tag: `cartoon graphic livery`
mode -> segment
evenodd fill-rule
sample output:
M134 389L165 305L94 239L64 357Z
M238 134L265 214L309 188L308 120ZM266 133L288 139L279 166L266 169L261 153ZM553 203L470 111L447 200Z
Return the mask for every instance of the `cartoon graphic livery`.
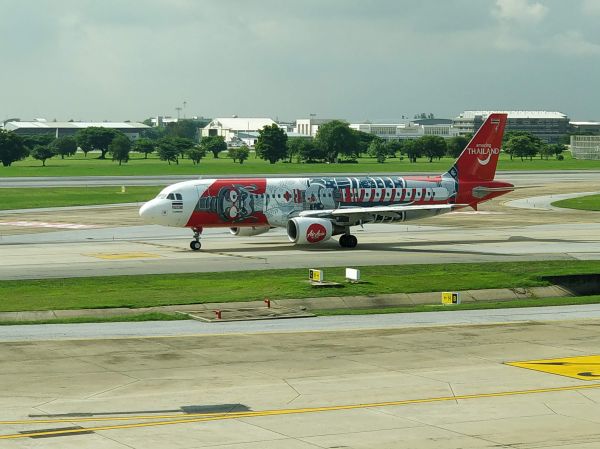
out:
M494 180L507 114L491 114L468 144L449 171L439 176L427 177L356 176L326 177L215 179L203 179L181 182L167 187L154 199L140 207L140 216L148 223L191 228L195 235L189 246L194 250L200 249L200 234L205 227L229 227L234 235L248 236L261 234L274 227L285 227L290 241L297 244L312 244L328 240L335 235L340 235L339 242L342 247L353 248L357 245L357 238L349 232L351 227L365 223L382 223L401 222L429 217L469 206L476 209L478 204L513 190L512 184Z

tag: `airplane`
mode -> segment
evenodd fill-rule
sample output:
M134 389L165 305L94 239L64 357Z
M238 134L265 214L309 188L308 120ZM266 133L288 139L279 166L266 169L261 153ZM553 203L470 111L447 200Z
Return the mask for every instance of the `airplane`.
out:
M139 214L146 223L189 228L194 232L190 247L194 252L201 249L200 236L204 228L229 228L234 236L250 236L262 234L276 227L286 228L288 239L294 244L311 245L329 240L333 236L339 235L339 245L344 248L356 248L358 239L351 232L351 227L368 223L395 223L427 218L467 207L477 210L479 204L514 190L513 184L494 180L507 114L493 113L486 120L447 172L437 176L355 176L274 178L200 179L181 182L166 187L153 199L141 206Z

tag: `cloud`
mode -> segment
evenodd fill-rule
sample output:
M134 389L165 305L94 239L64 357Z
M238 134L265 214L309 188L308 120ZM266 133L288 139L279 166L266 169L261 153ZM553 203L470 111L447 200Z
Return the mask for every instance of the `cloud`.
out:
M538 23L542 21L548 12L548 8L540 3L539 2L531 3L527 0L496 0L496 9L493 11L495 16L502 20L520 22L525 24Z
M600 0L569 2L562 0L447 0L443 2L415 2L411 0L378 0L376 9L362 0L305 0L298 2L230 0L219 2L188 0L145 0L141 3L118 0L55 0L51 2L0 0L0 38L5 63L0 71L0 116L99 119L142 119L155 114L176 114L174 107L186 100L188 113L209 116L261 115L291 119L314 112L323 117L390 119L424 110L449 116L469 107L503 104L507 108L548 104L548 86L560 85L566 79L586 92L576 96L570 89L552 95L552 107L591 117L597 114L598 99L588 74L600 72L600 29L597 25ZM487 88L490 79L501 86L496 89Z
M584 0L582 4L582 10L584 14L587 14L600 15L600 2L597 0Z
M588 41L580 31L570 30L557 35L551 39L548 45L548 49L552 50L567 56L595 56L600 55L600 44L595 43Z

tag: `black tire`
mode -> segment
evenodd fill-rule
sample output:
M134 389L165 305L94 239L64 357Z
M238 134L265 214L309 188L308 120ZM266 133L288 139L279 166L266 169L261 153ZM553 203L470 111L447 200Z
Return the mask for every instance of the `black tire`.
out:
M339 245L344 248L347 247L347 240L348 235L344 234L340 236L339 241Z
M345 247L351 248L355 248L357 245L357 238L353 235L348 235L347 244L347 246Z
M348 234L344 234L340 236L339 241L340 246L344 248L355 248L357 245L357 239L354 235Z
M190 247L193 251L197 251L201 249L201 243L198 241L194 240L190 242Z

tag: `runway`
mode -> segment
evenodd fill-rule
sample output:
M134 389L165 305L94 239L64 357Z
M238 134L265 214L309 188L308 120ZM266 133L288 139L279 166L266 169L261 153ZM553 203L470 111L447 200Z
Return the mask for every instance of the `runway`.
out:
M527 309L335 317L241 323L158 322L0 327L0 432L0 447L132 449L178 448L259 449L369 448L394 449L535 449L596 449L600 444L600 332L599 305ZM0 215L0 279L216 271L273 268L547 259L600 259L600 213L514 208L506 202L532 197L598 191L597 180L589 174L567 173L560 179L518 174L525 188L483 206L479 212L456 213L406 225L375 225L357 229L358 249L342 252L334 240L313 248L293 247L281 230L254 237L236 239L224 230L206 230L201 253L188 250L190 231L141 225L135 206L34 211Z
M353 330L266 332L247 329L226 334L156 337L71 339L1 342L0 357L11 362L0 365L0 446L4 448L93 447L103 449L190 449L204 447L224 449L293 448L358 448L407 449L512 448L591 449L600 445L600 389L597 350L600 344L597 310L591 319L570 313L567 318L548 313L553 321L528 321L505 324L451 324L461 320L451 318L442 326L397 325L381 329L357 328Z
M225 229L206 229L203 235L203 251L190 252L191 230L143 225L137 213L138 206L45 209L18 213L0 213L0 279L96 276L131 274L164 274L178 272L232 271L283 268L314 268L334 266L539 260L600 259L600 213L568 210L557 213L553 210L513 208L510 203L526 201L531 197L598 191L598 183L590 172L569 173L560 175L544 173L526 174L512 174L506 179L531 185L483 205L479 211L461 211L426 220L394 225L367 225L353 229L360 246L350 251L340 249L336 239L311 247L297 247L289 243L284 231L279 229L255 237L234 237Z

